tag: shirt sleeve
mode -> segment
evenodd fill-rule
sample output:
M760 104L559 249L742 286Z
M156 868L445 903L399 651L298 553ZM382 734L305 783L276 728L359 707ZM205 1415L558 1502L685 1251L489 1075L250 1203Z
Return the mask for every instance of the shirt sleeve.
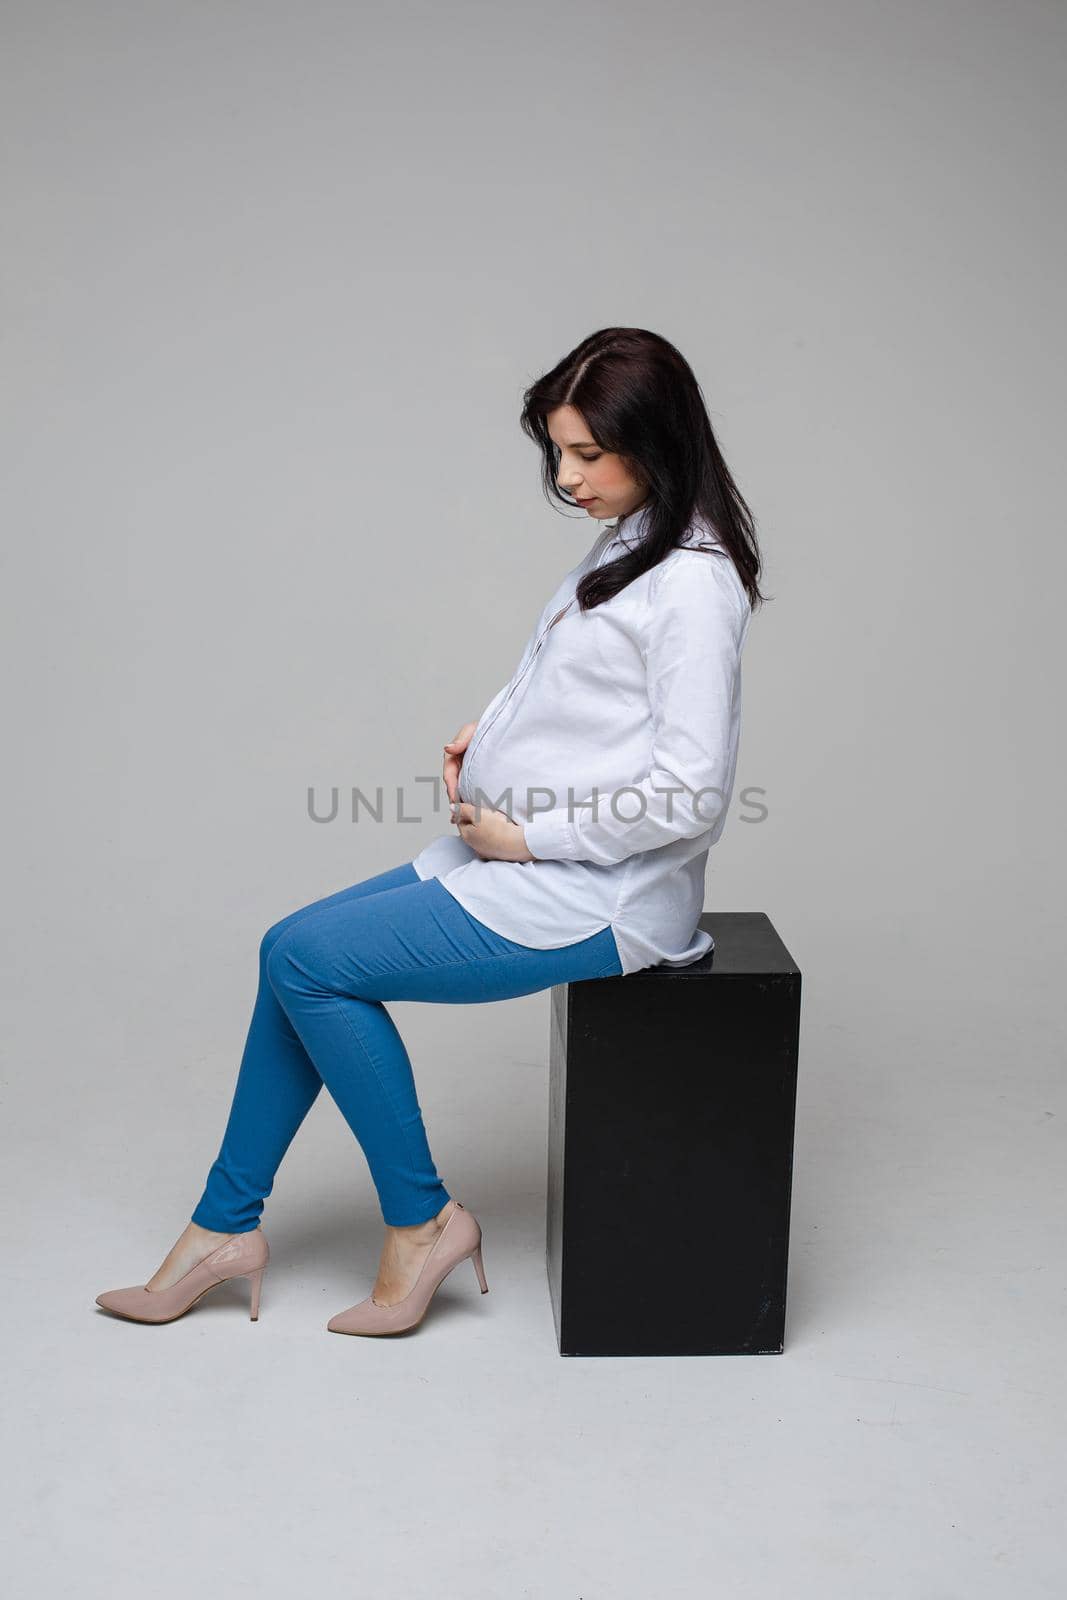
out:
M711 828L725 802L737 680L749 613L711 563L728 557L704 556L675 562L661 575L645 623L643 648L652 721L650 766L640 781L617 790L605 792L590 797L534 813L524 825L525 843L535 859L573 859L611 865L641 851L656 849L680 837L694 837Z

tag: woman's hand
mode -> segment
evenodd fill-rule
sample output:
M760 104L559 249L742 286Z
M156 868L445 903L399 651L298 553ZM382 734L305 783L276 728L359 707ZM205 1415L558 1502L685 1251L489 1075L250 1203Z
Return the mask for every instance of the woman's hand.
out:
M463 755L477 726L476 722L469 722L462 727L453 740L444 745L445 757L443 768L443 777L450 804L454 807L458 798L458 779Z
M460 837L483 859L519 862L531 861L535 858L526 846L523 827L513 821L503 812L469 802L459 801L453 822L457 825Z

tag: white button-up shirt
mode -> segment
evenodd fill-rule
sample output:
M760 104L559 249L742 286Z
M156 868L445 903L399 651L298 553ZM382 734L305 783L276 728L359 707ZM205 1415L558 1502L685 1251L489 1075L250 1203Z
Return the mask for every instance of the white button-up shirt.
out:
M522 825L533 862L485 861L453 831L433 839L412 862L420 878L435 877L473 916L512 941L542 949L572 944L611 926L624 974L652 965L688 965L714 946L710 934L698 928L708 853L723 831L734 784L741 723L741 657L752 613L748 595L729 555L713 531L696 520L668 556L609 600L583 614L574 595L580 577L638 542L645 513L641 511L601 530L585 558L567 574L544 608L511 679L483 711L464 754L458 781L459 798L505 812Z

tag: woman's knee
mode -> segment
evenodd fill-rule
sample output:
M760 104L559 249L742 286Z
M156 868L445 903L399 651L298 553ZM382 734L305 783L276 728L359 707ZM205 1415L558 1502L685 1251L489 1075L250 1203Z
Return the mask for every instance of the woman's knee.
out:
M289 941L287 937L290 930L285 927L269 929L261 944L262 969L265 980L276 994L283 988L293 969L288 954Z
M261 971L266 972L268 961L278 941L285 932L288 924L288 919L283 919L266 930L260 942L259 956Z
M314 920L314 907L304 907L280 920L267 929L260 942L260 975L273 987L277 987L277 980L292 968L285 958L285 953L300 935L311 930L310 925Z
M301 988L322 986L329 987L330 975L330 941L320 924L319 916L313 908L307 914L289 919L277 929L269 929L263 940L263 971L267 982L277 995L298 981Z
M327 906L328 901L318 900L309 903L288 914L270 926L260 940L260 960L261 970L265 969L267 961L280 939L298 924L305 924Z

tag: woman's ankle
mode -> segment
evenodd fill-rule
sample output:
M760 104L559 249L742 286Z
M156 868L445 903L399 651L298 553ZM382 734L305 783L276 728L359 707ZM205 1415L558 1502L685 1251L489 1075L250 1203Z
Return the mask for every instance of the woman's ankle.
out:
M419 1223L408 1225L386 1225L387 1235L392 1234L402 1240L407 1239L418 1242L425 1238L431 1238L441 1230L448 1218L447 1214L453 1206L451 1196L438 1213Z
M221 1240L230 1237L230 1233L208 1229L190 1220L187 1226L186 1232L190 1239L205 1243Z

